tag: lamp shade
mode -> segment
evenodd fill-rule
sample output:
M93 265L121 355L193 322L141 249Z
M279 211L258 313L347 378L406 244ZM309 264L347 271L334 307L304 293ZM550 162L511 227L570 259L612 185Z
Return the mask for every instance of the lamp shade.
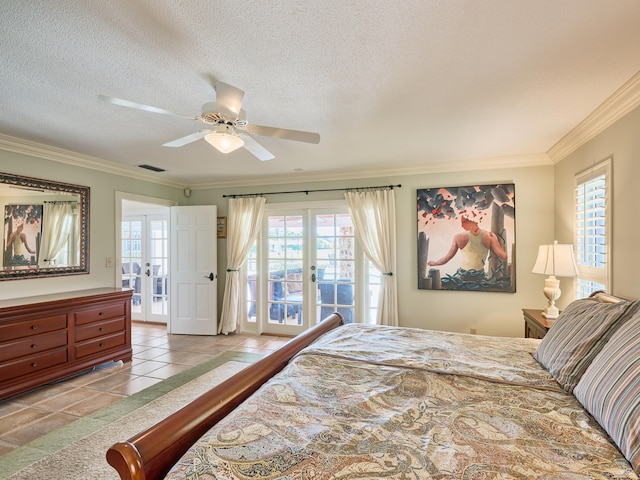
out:
M244 144L243 138L233 135L233 132L229 126L223 124L218 126L217 131L207 134L204 139L222 153L229 153L243 146Z
M550 275L560 277L573 277L577 275L577 267L573 252L573 246L569 244L559 244L555 242L551 245L543 245L539 246L538 256L531 273Z

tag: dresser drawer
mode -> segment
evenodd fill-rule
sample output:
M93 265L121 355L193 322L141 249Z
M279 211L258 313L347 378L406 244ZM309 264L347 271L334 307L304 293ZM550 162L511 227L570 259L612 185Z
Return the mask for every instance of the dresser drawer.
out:
M114 303L98 305L92 308L81 310L75 312L75 325L79 325L120 317L124 317L126 308L124 302Z
M75 341L77 342L82 341L116 332L120 332L125 330L126 325L124 317L118 319L92 323L75 329Z
M58 347L67 345L67 330L60 330L60 331L37 335L34 335L28 338L7 342L0 344L0 362L3 362L38 353Z
M25 357L0 365L0 381L3 381L34 373L56 365L64 364L67 360L67 346Z
M120 346L125 345L125 331L78 343L75 346L75 357L80 358L102 352Z
M27 337L38 334L67 328L67 313L60 314L42 317L43 316L37 316L26 317L17 321L9 321L8 323L0 322L0 341L3 342L10 340Z

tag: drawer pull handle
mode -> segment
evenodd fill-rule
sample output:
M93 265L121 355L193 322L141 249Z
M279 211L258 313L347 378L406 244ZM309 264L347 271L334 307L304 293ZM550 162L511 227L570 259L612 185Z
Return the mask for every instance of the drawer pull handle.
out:
M34 343L34 344L31 345L31 348L34 349L38 347L38 345Z
M33 362L32 365L32 367L36 367L38 366L38 362Z
M100 347L104 347L104 343L100 343L99 345Z
M104 327L100 327L99 330L100 332L104 331Z
M33 330L37 330L38 329L38 325L32 325L31 329Z
M102 316L103 314L103 312L99 312L99 314L97 315Z

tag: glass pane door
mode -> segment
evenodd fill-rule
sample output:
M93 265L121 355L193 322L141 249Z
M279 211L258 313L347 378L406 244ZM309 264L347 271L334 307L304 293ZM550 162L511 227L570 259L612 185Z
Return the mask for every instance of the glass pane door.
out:
M167 289L168 281L168 218L164 216L128 216L123 219L121 228L122 234L122 287L133 289L132 304L132 319L142 321L153 321L167 324L169 314L168 307L168 293Z
M169 269L168 258L168 236L169 234L167 218L148 218L149 242L150 241L147 266L147 277L149 281L147 298L151 297L150 309L147 313L147 320L158 321L165 323L169 314L168 303L168 273Z
M142 299L141 295L142 269L142 228L143 222L141 218L136 219L130 218L122 221L121 231L122 239L122 246L121 250L122 260L122 287L131 289L133 290L132 305L132 318L134 313L140 313Z
M337 311L343 315L346 323L354 323L355 293L355 265L356 261L354 229L350 214L314 214L315 234L315 263L312 267L316 274L318 295L316 297L316 322Z
M293 210L284 208L280 210L275 208L267 212L263 229L264 237L260 251L261 258L259 263L254 255L250 256L247 267L247 323L260 322L260 332L294 335L307 329L335 311L340 312L348 323L356 321L356 266L357 250L353 224L345 207L335 207Z
M268 282L267 287L268 293L266 323L263 327L263 331L296 334L303 330L307 322L305 318L303 304L305 288L304 261L305 239L305 215L270 215L267 219L266 261Z

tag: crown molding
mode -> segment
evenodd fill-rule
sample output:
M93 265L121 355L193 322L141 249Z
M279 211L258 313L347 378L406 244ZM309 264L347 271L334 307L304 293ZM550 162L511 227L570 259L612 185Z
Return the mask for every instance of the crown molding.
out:
M549 149L547 153L554 164L558 162L573 152L634 109L640 105L640 72L638 72L603 103L581 122Z
M323 174L313 173L302 173L278 176L273 178L265 177L242 178L230 179L225 181L191 184L189 187L195 190L214 188L244 187L256 185L276 185L319 182L366 179L373 178L451 173L463 171L487 170L509 168L519 168L537 166L552 166L553 164L547 154L519 155L454 161L446 161L425 164L397 165L375 169L370 168L345 170Z
M11 152L49 160L69 165L91 169L106 173L124 176L162 185L179 188L185 188L187 185L172 179L160 178L156 175L147 173L136 167L132 167L112 162L99 158L86 155L18 138L0 134L0 149Z
M137 168L119 164L101 159L18 138L0 134L0 149L75 166L128 177L172 187L199 189L241 187L256 185L276 185L362 179L387 177L451 173L465 171L483 170L551 165L553 164L547 154L518 155L487 158L443 161L432 163L399 165L395 163L388 167L381 167L376 169L362 168L322 174L310 172L275 176L271 178L265 176L236 178L216 182L196 183L186 183L167 178L160 178L154 174L149 174Z
M602 104L554 145L544 154L536 154L456 161L444 161L435 163L397 166L374 169L357 169L325 174L305 173L278 176L271 179L267 177L235 178L218 182L198 183L187 183L146 173L136 168L58 148L6 135L0 133L0 149L112 174L130 177L149 182L177 188L189 187L195 189L237 187L255 185L257 182L262 185L277 185L294 183L344 180L425 174L450 173L478 169L478 164L482 164L482 169L513 168L556 164L634 109L640 105L640 72L638 72Z

